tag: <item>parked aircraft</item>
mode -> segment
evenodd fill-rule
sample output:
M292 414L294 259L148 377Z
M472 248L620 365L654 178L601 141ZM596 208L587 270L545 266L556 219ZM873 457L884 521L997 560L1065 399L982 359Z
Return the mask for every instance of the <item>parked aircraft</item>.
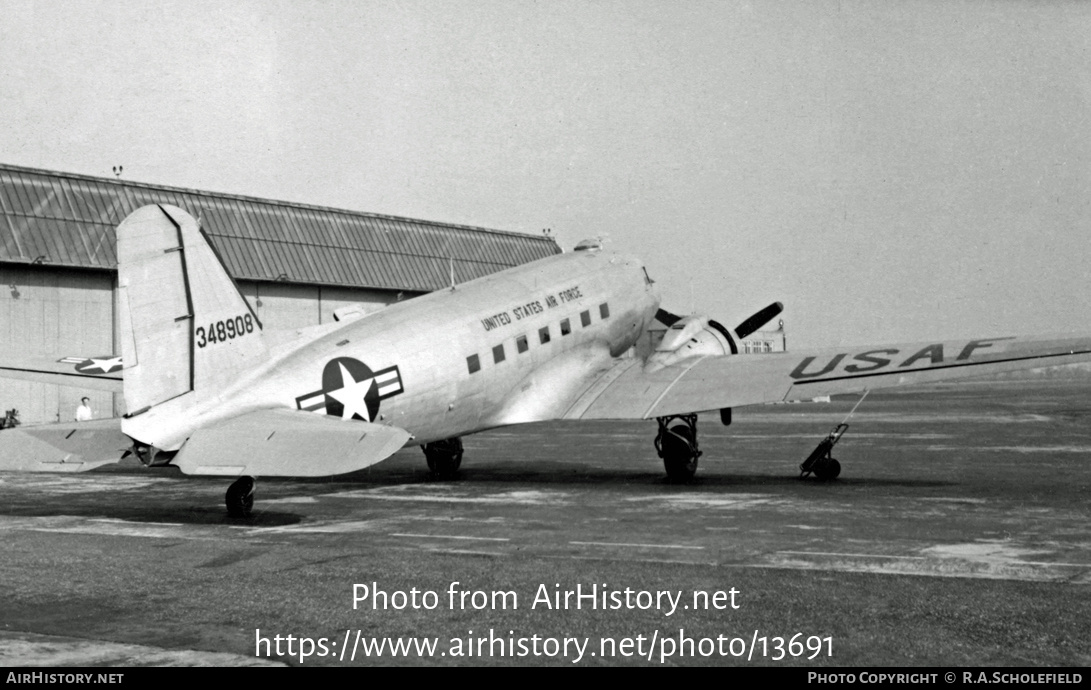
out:
M358 470L387 458L410 441L421 446L430 470L442 476L458 470L463 456L461 436L496 427L548 420L657 419L655 445L671 480L692 478L700 456L695 413L715 410L726 424L734 407L1091 360L1091 337L1004 337L741 356L738 342L780 313L780 303L768 306L732 330L704 316L676 316L661 309L658 289L640 261L585 241L574 250L392 305L371 314L346 312L334 323L285 332L267 331L233 282L195 220L181 208L151 204L132 213L117 229L121 356L0 362L0 376L122 390L128 413L118 420L19 427L0 432L0 470L83 471L119 460L122 445L148 466L174 465L186 474L236 477L225 498L231 516L250 514L256 476L330 476ZM815 476L832 479L841 470L834 459L816 457Z

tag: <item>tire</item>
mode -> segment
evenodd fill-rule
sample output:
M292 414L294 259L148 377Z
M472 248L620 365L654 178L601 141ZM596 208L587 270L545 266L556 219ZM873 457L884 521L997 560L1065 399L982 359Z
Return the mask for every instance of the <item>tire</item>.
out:
M673 482L684 482L692 480L696 472L698 464L697 454L693 450L693 436L692 429L686 425L680 424L670 429L668 433L663 435L661 450L665 470L669 480Z
M443 440L421 445L422 451L424 452L427 465L433 477L440 478L450 478L456 473L460 466L463 454L463 446L459 436Z
M427 466L432 475L437 478L450 478L456 473L460 466L463 452L459 443L457 450L442 447L436 448L424 448Z
M839 476L841 469L840 463L835 458L830 458L827 462L821 463L815 468L814 473L819 480L826 481L833 480Z
M251 477L242 477L231 484L226 493L225 502L229 516L236 518L243 518L250 517L254 502L255 480Z

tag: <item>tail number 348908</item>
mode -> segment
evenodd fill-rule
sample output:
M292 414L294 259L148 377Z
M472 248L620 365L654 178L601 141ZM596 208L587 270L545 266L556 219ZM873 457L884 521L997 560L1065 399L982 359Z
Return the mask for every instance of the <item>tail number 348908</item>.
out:
M221 343L253 332L254 328L251 314L248 314L210 323L207 330L202 326L195 330L196 345L200 348L216 343Z

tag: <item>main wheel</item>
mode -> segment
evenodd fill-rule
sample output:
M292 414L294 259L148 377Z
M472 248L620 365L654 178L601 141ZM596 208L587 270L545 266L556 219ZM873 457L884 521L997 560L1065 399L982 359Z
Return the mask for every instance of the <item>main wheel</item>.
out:
M455 474L460 466L463 454L463 448L460 438L455 438L435 442L422 446L428 468L433 475L440 478L448 478Z
M250 517L254 502L255 484L254 478L244 475L231 484L226 493L225 500L228 513L231 517L240 518Z
M825 481L834 479L839 476L841 469L840 463L835 458L830 458L824 462L820 462L814 469L814 474L817 479Z
M662 435L661 453L668 478L674 482L683 482L691 480L694 476L698 465L698 455L694 450L693 431L688 425L678 424Z
M461 463L462 455L461 451L453 454L433 451L426 454L426 460L429 470L438 477L449 477L455 473L459 468Z

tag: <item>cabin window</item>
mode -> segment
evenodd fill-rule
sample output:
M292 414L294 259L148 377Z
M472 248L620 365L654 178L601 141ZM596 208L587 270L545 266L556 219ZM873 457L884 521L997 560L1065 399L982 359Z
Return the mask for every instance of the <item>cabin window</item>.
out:
M608 303L602 303L599 308L601 318L605 320L609 317L610 313L609 310Z
M589 311L584 311L580 313L581 323L583 327L588 327L591 323L591 317Z
M467 357L468 370L470 374L475 373L480 370L481 366L479 357L476 353Z
M528 341L526 335L521 335L517 337L516 342L517 350L520 354L528 351Z
M498 364L505 360L505 355L503 343L494 347L493 350L494 362Z
M571 327L569 319L563 319L560 324L560 330L562 337L571 333Z
M539 329L540 344L545 344L549 342L551 338L550 335L549 327L547 326Z

